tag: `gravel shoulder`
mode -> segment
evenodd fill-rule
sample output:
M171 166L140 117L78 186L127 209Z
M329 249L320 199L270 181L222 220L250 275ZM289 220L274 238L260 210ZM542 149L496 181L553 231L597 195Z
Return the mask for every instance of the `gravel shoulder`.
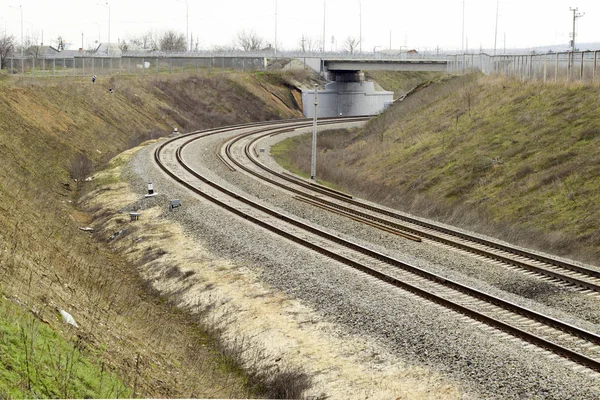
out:
M124 204L122 211L138 209L155 224L180 232L175 246L171 242L167 259L139 268L153 285L166 293L175 294L182 305L212 304L212 319L224 322L230 338L243 337L265 351L264 363L284 362L302 367L314 377L315 386L308 395L335 398L600 398L600 385L595 381L547 358L538 351L524 348L521 341L504 340L478 324L470 323L460 316L391 287L253 226L184 191L165 177L154 165L152 159L153 146L148 146L134 156L123 177L139 197L138 201ZM285 211L329 229L335 227L347 237L393 254L397 258L446 276L527 304L532 308L572 322L597 332L597 299L573 293L473 258L435 246L412 243L292 200L284 193L237 172L230 172L214 155L214 149L224 138L220 136L190 149L196 168L214 179L225 180L238 191L275 205ZM195 272L193 282L169 278L166 270L174 264ZM151 200L142 199L148 182L152 182L159 195ZM172 212L167 211L168 199L181 198L183 207Z

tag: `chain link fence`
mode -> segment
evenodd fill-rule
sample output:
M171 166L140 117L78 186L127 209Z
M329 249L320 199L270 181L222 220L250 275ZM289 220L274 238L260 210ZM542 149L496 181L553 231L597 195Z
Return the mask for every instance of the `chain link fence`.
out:
M307 58L324 59L380 59L384 60L405 59L419 60L419 55L384 55L379 53L367 54L312 54L301 53L297 54L282 54L278 58L270 54L200 55L137 56L126 55L118 57L98 56L80 56L60 58L7 58L6 69L11 73L32 76L81 76L125 74L130 75L140 75L182 73L193 73L201 70L246 72L280 69L286 61L294 58L303 60L305 65ZM564 82L573 81L596 82L600 80L598 68L598 51L581 51L538 54L515 55L461 54L428 56L426 60L447 61L447 72L458 74L474 71L480 71L485 74L493 74L515 77L523 81Z
M592 83L600 81L598 61L598 51L583 51L579 52L563 52L540 54L516 55L504 55L492 56L485 54L467 54L450 56L448 62L448 71L454 73L462 73L468 71L480 71L486 74L495 74L505 76L515 77L523 81L562 82L577 81Z
M201 68L210 72L214 70L225 71L262 71L267 69L267 59L263 57L230 57L226 56L216 57L137 57L125 56L123 57L76 57L54 58L7 58L6 63L6 69L11 73L32 76L81 76L104 75L116 75L120 74L131 75L186 73L199 72ZM272 63L269 68L274 68Z

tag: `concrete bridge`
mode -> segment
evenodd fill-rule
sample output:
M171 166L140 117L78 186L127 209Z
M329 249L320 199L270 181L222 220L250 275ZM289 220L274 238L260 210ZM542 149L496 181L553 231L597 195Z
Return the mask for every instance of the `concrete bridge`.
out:
M374 83L365 81L363 71L408 71L445 72L448 68L448 62L439 60L355 59L335 59L320 58L303 61L309 66L322 74L324 78L331 82L326 85L324 90L319 90L319 96L318 117L373 115L379 114L393 103L393 92L383 91L375 91ZM304 107L304 115L309 118L314 116L314 90L304 90L302 95Z

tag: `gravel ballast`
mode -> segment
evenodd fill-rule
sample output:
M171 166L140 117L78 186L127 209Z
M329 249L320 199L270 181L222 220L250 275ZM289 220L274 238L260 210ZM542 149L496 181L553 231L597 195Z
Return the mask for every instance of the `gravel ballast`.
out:
M335 323L339 337L352 336L377 343L391 356L408 364L437 370L451 381L460 382L465 397L480 398L600 398L600 387L597 381L545 356L540 350L525 348L522 341L499 338L500 334L465 319L459 315L385 284L256 227L203 200L193 197L159 171L152 161L153 145L136 153L124 176L142 196L148 182L152 182L160 195L154 202L166 201L170 198L181 198L183 206L174 212L165 211L164 217L182 225L187 235L219 257L226 258L259 274L264 283L305 304L324 320ZM436 245L411 242L291 199L290 195L237 171L231 172L214 156L214 149L223 141L223 135L201 141L186 150L186 158L195 169L215 180L224 181L238 192L271 204L286 212L331 230L339 230L341 235L414 265L486 291L596 332L600 332L597 322L598 299L545 282ZM273 142L284 138L279 136L260 143L267 148ZM141 201L135 206L143 208L147 203Z

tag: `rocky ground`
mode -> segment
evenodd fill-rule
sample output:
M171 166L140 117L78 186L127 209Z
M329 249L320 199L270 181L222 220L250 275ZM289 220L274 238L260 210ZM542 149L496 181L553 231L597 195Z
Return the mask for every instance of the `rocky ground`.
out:
M160 260L140 266L140 272L160 290L182 303L204 309L210 304L210 318L224 327L231 340L243 341L249 357L260 349L260 357L267 364L300 366L313 377L313 388L306 393L306 397L352 398L600 398L600 383L549 358L539 351L523 348L523 341L504 339L477 324L470 323L461 316L382 283L251 225L184 191L158 171L152 160L153 146L148 146L134 156L124 175L139 200L123 202L122 212L138 209L142 214L141 219L179 234L168 241L157 234L143 239L167 249L168 254ZM237 172L229 172L214 155L214 148L224 140L221 136L195 145L185 153L196 169L215 179L226 181L239 192L272 204L285 211L387 253L402 260L529 306L535 309L600 332L597 322L598 299L520 274L435 245L410 242L293 200L289 195ZM167 272L175 265L194 277L186 281ZM159 195L149 200L144 198L147 182L152 182ZM184 206L173 211L167 209L168 199L180 198Z

